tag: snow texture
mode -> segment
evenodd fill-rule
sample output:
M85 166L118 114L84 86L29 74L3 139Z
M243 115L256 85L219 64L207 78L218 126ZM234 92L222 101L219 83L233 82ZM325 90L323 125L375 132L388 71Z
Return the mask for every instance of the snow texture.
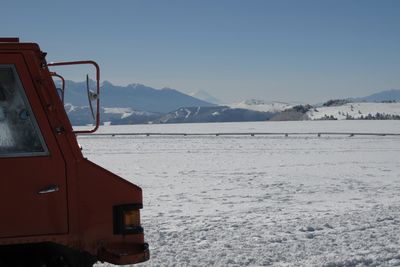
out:
M280 112L290 108L293 107L293 104L286 103L282 102L268 102L261 100L253 99L249 99L251 100L246 100L241 102L229 105L230 107L235 108L239 108L246 109L263 112Z
M143 188L144 202L142 217L146 241L150 244L151 260L138 266L324 266L328 267L351 266L400 266L400 137L380 136L309 136L288 136L190 136L80 137L79 141L83 146L85 156ZM247 131L251 129L266 131L341 131L400 132L400 123L396 121L315 121L311 122L241 123L177 125L155 125L150 131L177 132ZM122 132L149 131L141 126L111 126L102 128L103 132ZM112 266L100 263L95 266Z
M297 122L279 121L251 122L204 123L193 123L171 124L147 124L124 126L126 125L114 125L106 127L100 127L98 133L178 133L223 133L221 132L236 133L269 132L271 133L294 132L302 133L315 132L347 132L360 133L364 132L385 133L400 133L400 120L380 121L349 121L343 120L341 121L301 121ZM81 130L86 129L83 127L74 127L74 129Z
M362 117L366 117L369 115L375 116L377 112L384 115L400 115L400 103L349 103L340 106L318 107L309 111L307 114L311 120L320 119L326 116L332 116L340 120L344 120L347 116L351 116L353 118L358 119Z

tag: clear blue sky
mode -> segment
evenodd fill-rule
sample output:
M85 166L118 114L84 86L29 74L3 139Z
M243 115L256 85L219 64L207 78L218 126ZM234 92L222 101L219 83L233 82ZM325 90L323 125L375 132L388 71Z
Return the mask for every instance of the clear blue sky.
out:
M43 50L48 52L48 61L93 59L101 63L103 78L117 84L141 83L158 88L167 87L175 88L184 92L190 92L202 89L227 102L251 98L268 100L297 101L313 103L329 99L365 95L384 89L400 88L400 1L394 0L245 0L183 0L179 1L167 0L70 1L24 1L14 0L2 5L2 23L0 29L0 36L19 36L22 41L38 42ZM84 72L80 78L72 71L69 79L84 80Z

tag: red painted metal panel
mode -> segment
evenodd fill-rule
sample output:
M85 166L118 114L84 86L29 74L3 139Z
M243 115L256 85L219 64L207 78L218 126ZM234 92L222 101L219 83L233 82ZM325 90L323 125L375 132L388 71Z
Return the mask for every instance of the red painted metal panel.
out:
M0 42L14 42L18 43L19 42L19 38L15 37L2 37L1 39L0 37Z
M65 245L92 254L102 260L118 264L129 264L147 260L150 254L144 242L144 233L125 235L114 235L113 230L113 206L123 204L142 204L142 192L140 188L83 158L74 133L45 62L44 56L36 44L20 44L2 43L0 47L0 64L13 64L18 72L36 120L50 153L49 156L9 158L0 158L0 211L2 215L0 222L0 245L9 244L48 242ZM36 193L50 184L55 184L59 187L58 191L43 195ZM56 133L56 128L63 128L61 132ZM83 60L82 64L91 63Z
M0 64L10 64L14 65L24 88L25 92L45 141L49 151L49 155L45 156L10 158L0 158L0 168L1 172L0 185L0 195L5 201L0 201L0 209L3 215L0 221L0 238L15 236L28 236L68 233L68 225L67 199L65 162L53 134L45 113L40 102L34 85L22 54L14 54L0 54ZM59 191L47 194L38 194L38 191L50 185L58 185Z

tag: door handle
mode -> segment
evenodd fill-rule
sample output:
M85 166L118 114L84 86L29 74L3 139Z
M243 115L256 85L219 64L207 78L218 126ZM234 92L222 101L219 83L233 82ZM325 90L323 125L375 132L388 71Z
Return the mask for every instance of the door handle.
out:
M46 194L55 192L59 191L59 189L58 185L50 185L46 187L37 192L39 194Z

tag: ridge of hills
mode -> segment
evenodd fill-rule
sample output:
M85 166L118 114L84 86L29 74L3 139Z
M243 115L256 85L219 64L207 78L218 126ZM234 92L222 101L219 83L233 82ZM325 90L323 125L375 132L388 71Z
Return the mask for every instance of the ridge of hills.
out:
M221 102L205 91L199 91L198 95L205 99L211 100L215 103L208 102L189 95L170 88L157 89L140 84L130 84L126 86L119 86L105 80L101 85L101 119L103 123L114 124L177 123L216 122L233 122L279 120L313 120L346 119L400 119L400 96L400 90L393 89L379 92L364 97L330 100L323 104L309 105L252 99L229 105L217 105ZM66 80L65 108L73 125L84 125L93 123L87 101L86 82L75 82ZM94 88L94 81L90 81L91 88Z

